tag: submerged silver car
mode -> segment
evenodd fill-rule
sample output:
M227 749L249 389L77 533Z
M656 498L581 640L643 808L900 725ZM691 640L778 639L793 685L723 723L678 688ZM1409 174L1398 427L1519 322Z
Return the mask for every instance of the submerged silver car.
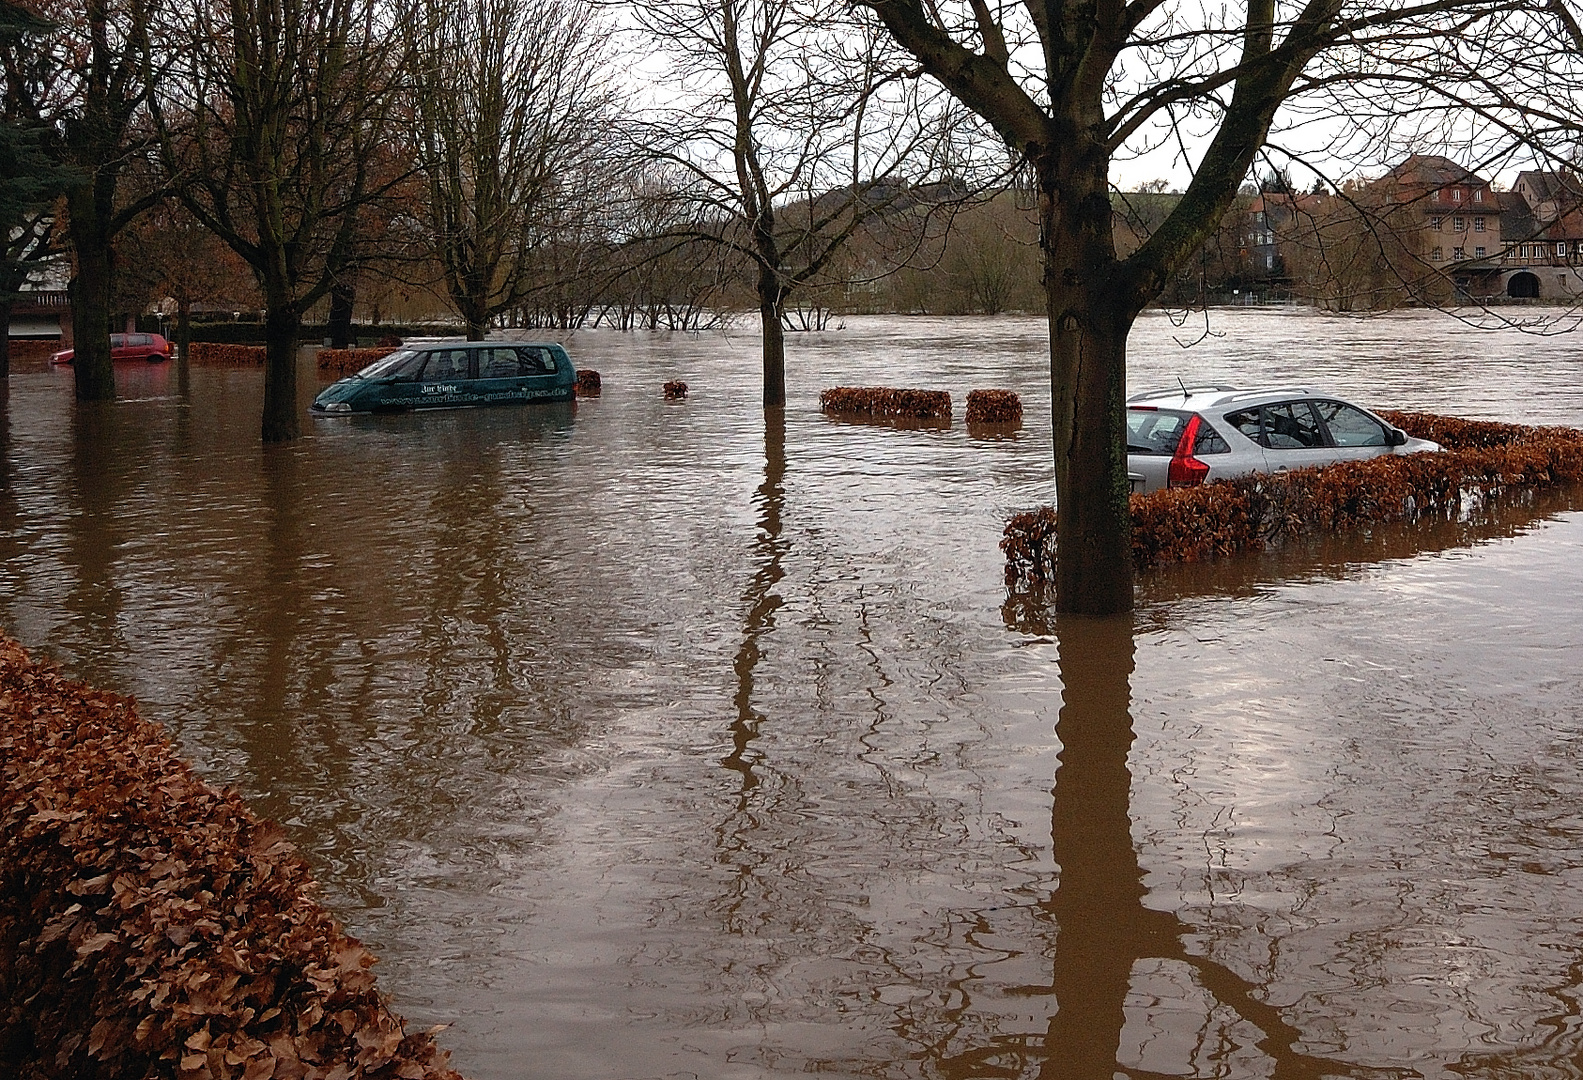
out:
M1412 438L1365 409L1328 395L1297 387L1250 389L1216 385L1186 386L1137 394L1128 399L1127 414L1129 476L1133 492L1145 492L1259 472L1273 472L1392 454L1439 451L1438 443Z

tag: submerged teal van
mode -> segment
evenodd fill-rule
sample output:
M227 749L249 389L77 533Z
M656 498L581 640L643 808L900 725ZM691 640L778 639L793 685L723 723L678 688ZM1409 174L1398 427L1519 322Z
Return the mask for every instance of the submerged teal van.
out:
M316 416L573 400L576 374L565 349L555 344L510 342L467 342L405 347L334 383L319 394L309 409Z

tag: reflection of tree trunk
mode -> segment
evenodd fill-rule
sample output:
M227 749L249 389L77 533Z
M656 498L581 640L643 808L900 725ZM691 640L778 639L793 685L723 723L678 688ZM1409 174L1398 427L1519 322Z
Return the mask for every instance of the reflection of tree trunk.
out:
M782 540L783 480L786 468L785 449L785 417L782 409L765 410L765 477L755 496L760 512L754 550L761 564L741 598L748 606L742 643L735 658L736 691L733 700L737 715L731 726L733 749L721 764L741 774L744 792L757 785L748 751L751 743L756 738L763 716L753 707L754 671L763 654L759 641L775 627L775 613L784 601L774 588L784 576L782 562L785 546Z
M1059 888L1044 906L1060 926L1051 987L1059 1009L1050 1019L1041 1076L1066 1080L1110 1080L1114 1073L1132 966L1137 958L1170 951L1173 919L1144 910L1142 875L1131 834L1129 808L1131 778L1126 761L1134 738L1129 710L1134 648L1130 616L1097 620L1066 618L1058 623L1059 661L1064 700L1056 730L1062 746L1052 812L1053 853L1060 866Z

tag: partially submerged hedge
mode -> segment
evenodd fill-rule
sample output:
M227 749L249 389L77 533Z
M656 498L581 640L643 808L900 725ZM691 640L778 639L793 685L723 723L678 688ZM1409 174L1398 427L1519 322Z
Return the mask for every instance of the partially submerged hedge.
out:
M994 389L974 389L967 394L965 420L969 424L1008 424L1020 422L1024 413L1019 395L1015 391Z
M884 418L929 420L950 419L952 408L950 394L945 391L913 389L838 387L823 391L820 396L820 407L825 413Z
M195 341L189 344L189 363L220 366L261 366L265 363L266 347L260 346L199 342Z
M355 348L341 349L321 348L316 355L316 362L319 370L342 374L351 374L397 350L399 345L366 348Z
M576 380L574 390L574 397L585 397L600 396L602 389L602 380L599 372L592 369L577 369L576 374Z
M688 393L688 386L686 382L681 380L670 380L663 385L663 396L669 400L680 400L686 398Z
M1380 413L1413 436L1441 442L1444 452L1394 455L1273 474L1253 474L1196 487L1169 489L1131 497L1133 563L1139 570L1163 563L1192 561L1259 549L1293 535L1349 529L1429 515L1454 519L1472 505L1515 491L1528 491L1583 481L1583 431L1475 421L1418 413ZM1055 552L1055 510L1046 506L1011 518L1000 545L1007 557L1007 585L1044 582L1052 575Z
M138 717L132 700L74 683L30 659L16 643L0 636L0 1061L6 1075L52 1078L223 1080L339 1080L350 1077L458 1080L429 1032L407 1033L375 987L371 955L310 898L309 870L277 827L254 817L236 794L207 786L179 759L161 728Z

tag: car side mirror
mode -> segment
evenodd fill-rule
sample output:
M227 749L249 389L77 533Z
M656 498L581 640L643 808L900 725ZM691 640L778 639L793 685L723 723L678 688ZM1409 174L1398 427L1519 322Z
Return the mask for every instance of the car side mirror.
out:
M1387 445L1392 446L1399 446L1404 445L1408 438L1406 432L1400 429L1392 427L1388 430L1387 437Z

